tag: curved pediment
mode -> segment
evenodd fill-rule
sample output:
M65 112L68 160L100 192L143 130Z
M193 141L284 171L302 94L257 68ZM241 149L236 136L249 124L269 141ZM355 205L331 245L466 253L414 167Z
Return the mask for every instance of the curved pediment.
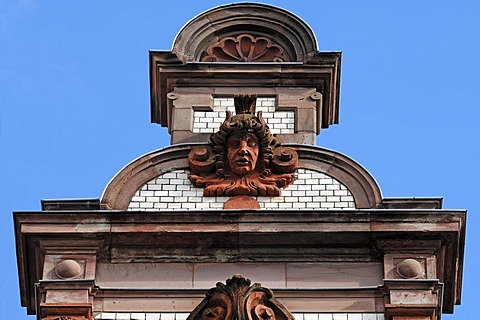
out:
M254 3L239 3L216 7L197 16L188 22L179 32L174 42L172 51L184 62L211 62L226 61L249 62L265 61L274 62L305 62L307 58L318 51L314 33L302 19L283 9L269 5Z
M223 208L223 203L228 200L228 196L216 197L205 197L202 189L193 185L188 178L189 170L188 156L194 147L204 146L208 144L185 144L172 146L149 153L135 160L122 169L110 182L102 195L101 204L104 209L115 210L141 210L154 211L182 209L214 210ZM297 208L302 209L355 209L374 208L379 206L382 200L381 191L373 177L360 164L340 153L319 147L303 145L284 144L298 153L298 166L295 183L281 190L280 196L261 196L257 197L261 209Z

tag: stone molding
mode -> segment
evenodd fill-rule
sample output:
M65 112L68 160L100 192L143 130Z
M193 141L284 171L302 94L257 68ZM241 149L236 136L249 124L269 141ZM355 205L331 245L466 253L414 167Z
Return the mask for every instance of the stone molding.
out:
M463 265L463 249L465 233L465 212L442 210L404 210L366 209L364 210L341 211L271 210L268 215L259 210L226 210L220 213L209 211L165 212L82 211L70 212L54 211L14 213L22 299L22 305L27 306L30 313L35 311L36 296L45 300L49 307L56 308L58 303L75 304L84 304L102 297L95 286L93 279L76 279L72 280L42 279L42 263L45 259L45 252L38 244L47 243L50 248L63 246L68 243L68 250L79 251L85 248L101 245L96 252L96 261L103 263L140 263L157 262L161 263L206 262L216 263L235 262L280 263L287 262L381 262L391 247L395 251L403 242L403 253L419 258L414 252L431 251L433 238L438 245L436 257L438 281L445 283L443 312L452 312L454 304L460 303L461 281L461 272ZM385 279L396 284L437 282L437 279ZM288 306L286 301L298 301L298 292L294 291L291 299L281 299ZM142 298L135 300L135 291L129 295L136 301L142 301L150 290L144 290ZM41 292L35 294L35 283ZM291 311L303 310L299 306ZM110 291L117 298L116 290ZM424 290L416 286L413 290ZM414 247L407 245L416 242Z
M172 146L147 154L135 160L122 169L110 182L103 193L101 200L102 209L113 210L127 210L130 201L138 189L143 185L164 173L178 169L188 169L188 155L193 147L206 145L204 144L189 144ZM376 208L381 202L382 198L380 189L372 176L363 167L353 160L337 152L313 146L285 144L297 151L299 158L299 168L311 169L319 172L323 172L337 180L348 188L355 200L356 208Z

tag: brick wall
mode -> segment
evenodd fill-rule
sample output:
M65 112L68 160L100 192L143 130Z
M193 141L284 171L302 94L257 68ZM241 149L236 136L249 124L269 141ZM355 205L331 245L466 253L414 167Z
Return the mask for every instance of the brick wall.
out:
M212 133L216 132L225 119L226 113L225 111L231 111L234 115L235 113L233 98L214 98L213 111L194 111L193 133ZM261 97L257 99L257 106L256 111L262 111L262 115L273 134L293 134L295 127L295 115L293 111L275 111L275 97Z
M94 319L111 320L186 320L189 314L187 313L100 313L94 316ZM294 318L297 320L384 320L384 313L293 313Z
M187 178L188 170L176 170L162 175L142 186L131 199L128 210L143 211L149 211L189 209L202 210L222 209L224 203L229 197L203 197L203 188L194 187ZM355 205L353 197L348 189L337 180L323 173L307 169L298 169L296 181L281 192L281 197L256 197L262 209L296 208L301 209L354 209Z

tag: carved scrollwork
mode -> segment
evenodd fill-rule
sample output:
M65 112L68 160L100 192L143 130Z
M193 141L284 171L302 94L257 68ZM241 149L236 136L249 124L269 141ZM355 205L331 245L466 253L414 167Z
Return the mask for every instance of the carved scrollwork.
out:
M207 291L205 298L192 312L186 320L286 320L293 320L291 313L277 300L273 296L273 292L257 283L251 285L250 280L240 275L234 275L231 279L227 279L225 284L218 282L215 287Z
M242 34L236 37L226 37L222 39L208 48L205 55L201 61L204 62L225 62L229 61L246 62L288 62L289 58L282 47L266 37L257 37L247 34Z

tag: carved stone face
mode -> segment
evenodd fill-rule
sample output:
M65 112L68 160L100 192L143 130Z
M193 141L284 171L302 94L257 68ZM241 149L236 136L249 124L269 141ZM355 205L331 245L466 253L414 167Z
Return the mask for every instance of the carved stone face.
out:
M238 175L245 175L254 171L258 157L259 151L259 144L258 139L255 135L247 133L232 134L227 140L227 157L230 168L232 172Z

